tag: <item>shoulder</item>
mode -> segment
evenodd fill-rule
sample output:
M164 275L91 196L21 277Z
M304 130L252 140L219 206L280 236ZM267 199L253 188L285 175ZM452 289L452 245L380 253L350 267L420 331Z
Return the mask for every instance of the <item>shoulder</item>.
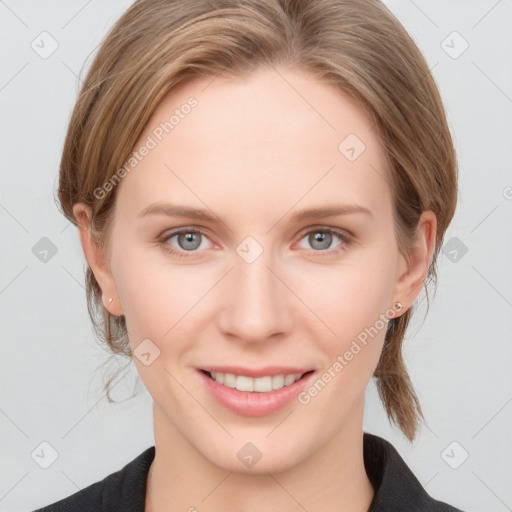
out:
M400 510L407 510L411 512L464 512L448 504L437 500L436 500L427 493L395 448L390 442L378 436L364 432L364 463L367 474L374 488L374 496L368 512L380 512Z
M144 507L147 477L148 472L155 453L155 447L151 446L119 470L107 476L103 480L96 482L65 498L36 510L33 512L114 512L118 510L130 510L134 512L143 512Z

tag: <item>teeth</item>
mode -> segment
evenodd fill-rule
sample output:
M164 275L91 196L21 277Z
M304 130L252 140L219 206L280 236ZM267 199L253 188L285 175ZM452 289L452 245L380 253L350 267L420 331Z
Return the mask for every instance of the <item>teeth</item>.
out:
M291 384L301 378L303 374L299 373L295 374L268 376L253 378L246 376L230 374L226 374L218 372L210 372L211 377L218 382L226 386L240 391L259 392L269 392L273 390L277 390L283 387Z
M284 386L286 386L292 384L296 379L297 381L297 376L291 375L286 375L284 379ZM300 375L299 373L299 377L300 379Z

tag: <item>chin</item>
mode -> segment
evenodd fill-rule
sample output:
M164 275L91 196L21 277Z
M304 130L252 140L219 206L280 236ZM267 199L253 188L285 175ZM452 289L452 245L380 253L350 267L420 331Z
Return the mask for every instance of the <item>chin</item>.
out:
M263 439L270 431L266 428L259 441L249 436L238 436L227 443L218 442L217 446L213 446L214 441L210 438L210 446L205 450L200 450L203 456L214 465L224 470L242 474L250 474L254 475L283 472L294 466L300 462L297 445L304 447L303 443L296 440L293 446L285 446L281 443L276 447L273 441Z

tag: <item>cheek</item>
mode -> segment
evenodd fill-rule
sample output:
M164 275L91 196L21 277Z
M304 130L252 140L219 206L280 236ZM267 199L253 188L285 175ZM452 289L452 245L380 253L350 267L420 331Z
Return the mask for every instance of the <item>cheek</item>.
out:
M130 346L134 352L133 359L141 379L152 396L159 400L173 395L176 402L187 401L187 397L181 394L178 387L174 386L172 376L193 343L194 331L200 323L194 315L199 309L194 310L194 306L205 293L204 279L190 267L175 265L166 262L165 255L156 258L147 250L128 250L125 257L116 259L112 269L125 318ZM149 353L149 361L143 359L142 353Z
M324 318L327 325L340 337L344 339L355 337L361 330L372 325L388 310L393 290L395 270L393 263L393 257L383 251L374 251L367 255L362 252L338 266L316 272L314 276L304 281L301 286L304 294L308 294L320 318Z
M326 365L329 369L341 356L343 369L338 366L332 370L337 376L343 374L343 378L334 379L345 384L353 381L353 387L356 391L360 386L354 382L364 383L369 380L378 362L388 325L386 313L391 305L395 272L393 252L383 245L381 249L365 253L363 251L336 269L316 274L313 284L308 278L309 285L315 284L318 293L315 298L310 292L312 308L330 329L322 329L323 335L315 338L322 344L321 350L328 356Z
M169 332L205 292L200 285L198 277L190 267L175 265L165 262L165 255L157 255L149 261L148 252L141 250L126 251L126 257L118 258L113 266L113 273L126 321L131 343L136 345L141 339L147 338L154 339L156 344L160 344L165 337L173 336ZM156 253L158 249L151 249Z

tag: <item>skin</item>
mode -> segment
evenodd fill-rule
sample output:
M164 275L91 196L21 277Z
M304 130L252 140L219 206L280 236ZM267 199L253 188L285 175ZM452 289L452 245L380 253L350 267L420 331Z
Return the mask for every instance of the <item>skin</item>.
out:
M365 389L376 367L384 341L384 328L305 406L294 400L278 412L262 417L242 416L223 407L207 392L196 370L202 366L226 364L260 368L271 364L315 369L319 375L348 350L353 340L399 300L404 314L421 291L434 247L436 219L432 211L422 213L414 246L409 249L409 263L399 252L393 226L393 201L381 146L370 120L347 96L302 70L261 68L244 77L221 76L193 81L172 91L159 105L135 147L139 147L157 126L194 95L199 104L119 183L108 252L104 252L92 240L89 227L90 213L84 204L74 205L83 251L103 292L105 307L114 315L125 315L132 351L147 337L161 353L148 367L134 357L139 375L154 400L153 412L156 453L148 479L146 510L154 512L185 510L301 511L305 510L366 512L374 493L363 464L363 418ZM207 208L223 222L153 215L137 218L142 209L157 201L177 202L192 207ZM299 209L353 203L367 207L372 214L354 213L297 222L290 218ZM186 241L175 236L159 243L157 238L173 228L200 228L206 233L185 259L165 252L165 245L187 255ZM353 163L337 149L341 141L353 132L367 147ZM250 264L235 251L248 235L254 238L264 251ZM236 453L250 440L263 455L252 468L243 466ZM323 246L313 236L328 227L352 234L351 244L335 236Z

